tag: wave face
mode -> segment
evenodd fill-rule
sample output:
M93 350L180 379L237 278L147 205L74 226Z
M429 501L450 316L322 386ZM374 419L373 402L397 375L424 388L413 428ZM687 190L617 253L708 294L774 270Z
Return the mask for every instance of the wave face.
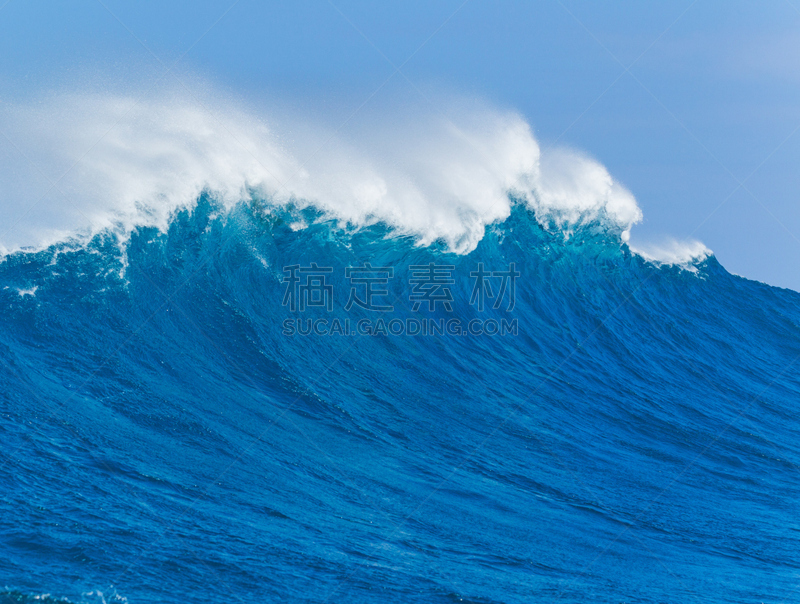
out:
M568 237L544 227L528 204L511 203L508 219L491 228L470 253L454 254L444 242L427 245L382 223L354 230L309 207L271 207L257 200L228 207L202 194L193 208L175 212L166 230L140 225L123 242L109 230L80 245L61 243L33 252L16 252L0 263L0 439L0 586L0 602L200 602L271 601L310 602L756 602L797 600L799 420L800 295L730 275L712 257L701 254L689 268L650 262L620 242L619 233L584 225ZM393 270L380 300L394 310L383 313L348 303L347 268L365 263ZM332 306L297 306L289 266L312 267L331 270ZM512 310L509 287L498 309L499 278L482 312L471 300L477 267L504 273L512 263L517 272ZM451 312L422 285L410 283L415 267L451 265ZM411 320L459 321L442 334L394 335ZM364 318L373 335L330 334L334 320L354 325ZM320 335L299 335L295 319L325 321ZM487 335L513 318L517 331ZM468 332L473 319L486 329L480 335ZM398 320L384 332L375 319Z

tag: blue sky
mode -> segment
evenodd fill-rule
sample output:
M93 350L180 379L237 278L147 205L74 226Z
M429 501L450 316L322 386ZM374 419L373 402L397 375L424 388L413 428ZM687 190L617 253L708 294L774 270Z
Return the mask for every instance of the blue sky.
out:
M699 239L712 249L728 271L800 291L800 91L800 0L765 2L521 2L468 0L415 2L300 1L291 3L206 1L188 3L91 1L61 3L9 0L0 9L0 79L4 97L35 96L55 85L99 77L130 78L139 84L164 73L164 66L180 60L173 74L200 73L231 93L246 99L281 98L342 121L369 98L367 108L387 106L396 98L433 98L433 91L447 90L517 110L531 123L543 147L556 143L580 149L601 161L636 196L646 219L633 230L633 241L658 241L666 237ZM359 128L360 111L346 127Z

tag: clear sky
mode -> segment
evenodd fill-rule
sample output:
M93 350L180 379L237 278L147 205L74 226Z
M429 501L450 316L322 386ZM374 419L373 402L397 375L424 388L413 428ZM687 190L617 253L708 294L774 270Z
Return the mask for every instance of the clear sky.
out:
M665 237L700 239L732 273L800 291L800 95L800 0L752 2L721 1L625 2L438 0L391 2L304 0L287 3L240 0L177 2L82 0L61 3L26 0L0 0L0 99L25 95L96 72L113 73L118 79L135 72L137 83L158 77L177 59L176 73L201 73L235 95L250 99L273 97L292 100L343 120L365 102L378 106L394 96L428 97L428 91L444 89L518 110L532 125L542 145L558 144L578 148L600 160L636 197L646 217L633 231L633 242L657 242ZM358 112L347 127L358 128Z

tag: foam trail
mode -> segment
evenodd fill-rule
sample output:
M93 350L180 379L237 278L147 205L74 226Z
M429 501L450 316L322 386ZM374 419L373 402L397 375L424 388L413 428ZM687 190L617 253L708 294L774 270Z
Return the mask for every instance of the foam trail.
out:
M7 230L0 232L0 246L7 252L26 246L41 247L80 233L93 234L108 228L125 233L142 224L165 228L176 208L190 207L205 189L229 206L254 194L278 204L314 205L332 217L357 227L381 221L427 245L440 239L452 250L463 254L475 248L488 225L508 218L513 197L529 204L542 224L567 230L578 224L597 221L626 241L632 225L642 218L636 199L597 162L572 151L556 151L543 157L529 125L516 113L489 108L448 111L448 118L430 114L396 118L379 125L370 137L344 137L320 125L300 130L297 118L273 120L216 95L198 101L173 94L138 101L133 97L109 94L64 93L38 103L6 104L0 120L14 145L5 145L0 177L3 201L0 217Z

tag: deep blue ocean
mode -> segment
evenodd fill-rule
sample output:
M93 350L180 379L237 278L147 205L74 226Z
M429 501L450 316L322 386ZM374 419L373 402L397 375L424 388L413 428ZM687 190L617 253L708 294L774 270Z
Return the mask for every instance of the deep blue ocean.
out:
M0 266L0 603L470 602L475 603L683 602L772 603L800 601L800 294L731 275L712 255L681 267L649 263L597 224L585 224L570 235L543 227L525 207L516 204L506 222L491 226L475 251L457 256L439 245L421 246L379 224L353 231L310 210L267 211L256 201L225 210L204 195L193 209L176 213L167 232L140 226L125 241L109 230L90 240L8 255ZM384 272L359 283L347 269L367 265ZM475 289L479 267L489 272L486 289ZM436 279L413 281L432 264ZM367 287L380 294L363 304Z

